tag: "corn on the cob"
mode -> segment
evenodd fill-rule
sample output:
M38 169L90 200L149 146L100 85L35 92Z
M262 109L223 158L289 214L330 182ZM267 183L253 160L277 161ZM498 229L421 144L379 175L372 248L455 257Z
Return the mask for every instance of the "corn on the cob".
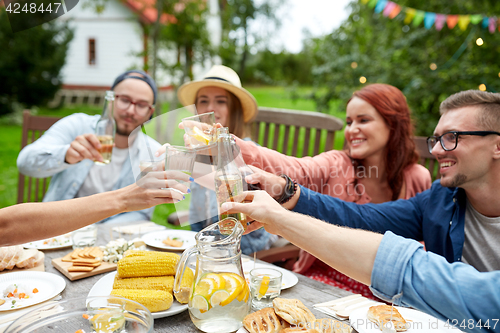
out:
M176 265L179 259L179 255L172 253L164 253L149 251L152 253L145 255L132 255L122 258L118 263L117 271L120 278L145 277L159 276L174 275Z
M111 295L121 296L126 298L137 302L142 304L152 312L164 311L170 308L173 302L173 297L171 293L163 291L157 290L150 290L116 289L111 290Z
M113 289L138 289L161 290L166 291L172 293L174 280L174 276L145 277L133 278L119 278L117 274L114 281Z
M192 270L190 268L186 267L183 277L181 281L181 286L179 292L175 293L175 297L178 302L182 304L188 303L191 290L193 286L194 278L194 274Z

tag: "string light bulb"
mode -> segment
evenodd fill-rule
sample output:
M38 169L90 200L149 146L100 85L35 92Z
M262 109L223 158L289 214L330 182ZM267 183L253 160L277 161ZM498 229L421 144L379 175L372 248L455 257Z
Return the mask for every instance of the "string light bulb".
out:
M362 82L362 84L366 83L367 79L365 78L367 77L361 76L359 80L361 84Z
M480 84L479 86L479 90L482 91L486 91L486 85L484 84Z
M351 65L352 68L355 69L359 66L358 65L357 62L352 62Z
M478 38L476 39L476 43L478 46L482 46L484 43L483 39L482 38Z
M429 67L430 67L430 69L434 71L435 70L437 69L437 65L435 63L431 63Z

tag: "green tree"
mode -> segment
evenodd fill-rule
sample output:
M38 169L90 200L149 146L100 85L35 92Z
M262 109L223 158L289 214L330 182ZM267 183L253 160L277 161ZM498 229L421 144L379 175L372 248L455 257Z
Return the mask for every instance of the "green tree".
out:
M500 33L496 32L492 34L481 28L481 23L476 25L470 24L464 32L458 26L450 30L446 25L440 32L434 27L427 30L422 23L418 26L404 24L405 14L402 12L392 20L380 14L374 13L374 9L357 1L352 1L350 5L352 11L348 19L331 34L320 39L313 74L316 86L329 88L325 94L315 96L319 109L325 110L330 100L339 98L347 101L354 90L361 88L360 77L366 77L366 83L386 83L396 86L404 92L416 118L417 134L426 135L431 133L438 120L440 102L450 95L459 91L478 88L480 84L485 84L489 91L500 91L499 77L500 67L497 57L500 46ZM397 0L397 4L429 12L448 14L481 14L492 17L500 13L500 2L493 0L474 2L466 0L456 0L452 2L443 0ZM481 47L476 44L478 37L485 41Z
M276 30L279 26L279 20L275 13L285 0L264 0L259 4L254 0L219 0L220 12L222 25L221 46L219 49L219 55L222 59L223 64L235 69L244 81L245 71L251 47L256 47L269 37L256 32L252 32L250 28L251 23L257 19L267 26L267 30L269 34Z
M12 112L14 103L21 103L24 107L43 106L54 97L61 84L60 71L64 64L69 43L73 36L72 31L63 23L53 21L21 32L13 33L10 26L5 9L0 7L0 44L2 48L0 55L0 116Z

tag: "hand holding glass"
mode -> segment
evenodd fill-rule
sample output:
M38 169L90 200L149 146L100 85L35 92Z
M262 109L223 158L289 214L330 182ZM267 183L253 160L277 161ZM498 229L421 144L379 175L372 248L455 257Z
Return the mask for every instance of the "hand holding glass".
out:
M194 164L196 156L196 152L189 148L178 146L172 146L168 145L166 148L165 170L177 170L185 173L190 176L193 172Z
M215 138L214 123L215 121L214 114L215 113L211 112L182 119L182 122L185 132L188 136L190 141L189 143L191 148L196 148L206 146L215 143Z

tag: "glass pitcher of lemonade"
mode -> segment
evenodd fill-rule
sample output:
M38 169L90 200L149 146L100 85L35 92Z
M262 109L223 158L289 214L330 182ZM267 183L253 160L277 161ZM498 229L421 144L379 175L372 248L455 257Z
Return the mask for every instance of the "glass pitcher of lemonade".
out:
M237 331L242 325L242 320L248 313L250 308L249 295L249 288L244 277L242 268L240 244L242 235L244 230L242 226L236 219L229 217L219 222L212 224L199 232L196 236L197 245L185 251L178 264L174 285L174 294L180 290L180 282L188 261L189 257L196 254L196 268L193 287L189 299L188 308L190 316L195 326L200 330L207 333L214 332L220 333Z

